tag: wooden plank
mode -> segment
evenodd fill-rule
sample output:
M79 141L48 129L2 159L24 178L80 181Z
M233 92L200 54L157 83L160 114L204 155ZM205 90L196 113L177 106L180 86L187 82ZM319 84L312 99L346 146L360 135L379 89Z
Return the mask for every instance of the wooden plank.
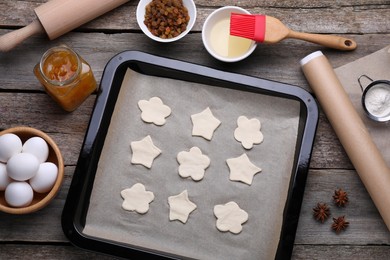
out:
M309 174L302 206L295 242L297 244L320 245L335 245L347 243L353 245L364 245L369 244L373 245L390 244L390 236L374 205L357 175L354 171L334 170L311 170ZM33 214L19 216L0 213L0 242L13 241L38 242L67 242L61 228L60 219L62 209L70 183L74 168L69 166L65 170L66 178L59 194L51 204L45 208ZM312 215L312 209L318 202L324 202L329 204L331 208L332 217L345 215L351 225L345 231L338 235L332 231L330 227L332 220L328 219L324 224L315 221ZM342 188L348 192L350 201L345 208L337 208L332 201L332 197L334 189Z
M34 245L12 244L0 244L0 259L12 259L16 260L31 259L38 259L42 260L49 259L65 260L74 259L90 259L103 260L116 259L113 257L100 254L80 249L68 244L41 245L40 244Z
M0 98L2 119L1 128L19 125L28 125L47 131L58 144L63 154L66 165L75 165L76 163L94 100L94 95L90 98L77 110L71 114L63 112L46 94L36 93L1 93ZM309 175L297 238L298 243L312 243L315 238L321 238L320 244L324 242L323 238L328 244L335 240L335 235L330 232L328 226L322 226L312 220L311 209L317 201L329 200L333 189L340 187L352 192L351 197L352 212L357 211L362 204L371 215L361 211L355 212L353 221L357 223L356 226L351 220L351 229L362 233L356 238L363 239L365 243L372 243L372 234L376 234L371 226L369 235L365 233L366 227L362 225L381 223L379 226L375 225L378 230L386 231L380 218L354 171L328 170L317 171L312 170ZM25 216L11 216L3 214L0 224L0 230L10 230L6 227L12 226L12 233L0 232L0 240L6 241L32 239L33 241L58 240L63 241L64 237L59 227L59 219L74 167L66 167L66 179L62 190L58 198L48 207L33 215ZM326 119L322 116L320 122L315 146L311 164L322 168L341 168L346 167L345 159L347 160ZM375 239L383 243L383 238L388 233L382 233ZM51 226L47 232L39 232L40 229L44 229L47 225ZM23 223L20 227L15 227L15 223ZM328 151L325 155L320 151ZM353 192L357 194L354 199ZM18 115L13 111L19 111ZM368 219L360 219L361 216ZM355 203L359 201L359 206Z
M355 51L347 52L337 51L325 48L318 45L290 39L274 45L259 45L252 55L243 61L231 64L218 61L209 55L202 44L201 35L197 33L188 35L181 40L170 45L162 51L163 44L152 41L142 34L125 33L121 34L88 33L88 37L83 33L70 33L54 41L49 41L43 36L30 38L10 52L0 53L0 89L8 89L26 91L43 91L43 89L33 74L32 69L39 61L43 53L51 47L61 44L67 44L76 50L91 65L97 79L99 82L106 63L117 53L127 50L138 50L165 57L177 59L237 73L284 82L299 86L310 90L299 66L299 60L308 54L317 50L322 50L335 68L374 52L388 45L389 34L371 35L351 35L350 37L357 41L358 47Z
M103 260L116 259L116 258L79 249L69 245L30 245L8 244L0 245L0 259L25 259L26 255L34 259L39 259L43 260L48 259L55 259L59 260L64 259L90 259ZM390 252L390 246L348 246L344 245L338 246L328 246L324 245L314 246L308 246L298 245L294 247L292 259L333 259L356 260L354 259L364 260L387 259Z
M329 168L354 169L354 168L339 140L329 122L326 117L323 113L320 107L320 116L312 152L312 158L310 164L310 168L319 169L325 168L325 169Z
M390 246L350 246L346 245L332 246L321 246L323 245L315 246L298 245L294 247L292 259L332 259L355 260L357 259L362 260L379 260L388 259L390 252Z
M390 244L390 235L384 223L355 171L333 170L311 170L308 177L298 227L295 244L319 244L336 245L348 243L357 245L376 244ZM326 203L330 206L331 216L325 223L318 222L313 218L312 209L319 202ZM344 216L350 223L346 231L337 234L331 230L332 217ZM349 201L345 207L338 208L333 202L333 197L334 191L340 187L348 193Z
M36 79L28 67L32 67L41 54L34 49L24 52L17 50L13 53L5 53L3 57L17 57L9 60L11 64L0 63L0 71L3 76L0 79L0 86L6 90L9 86L14 91L19 90L23 92L30 91L40 91L35 95L22 93L0 96L1 102L0 112L2 116L2 128L19 125L29 125L55 133L61 134L65 133L69 134L75 131L81 133L85 132L94 101L93 95L83 106L71 114L64 112L43 92L43 88ZM252 56L239 64L222 64L210 57L203 65L217 68L223 70L232 71L257 77L261 77L301 86L310 91L297 63L298 59L304 56L307 49L298 51L293 47L289 47L292 43L287 44L272 46L265 46L266 50L259 48ZM311 164L311 168L336 168L353 169L325 116L321 115L320 122L316 137ZM112 44L108 47L101 45L100 34L92 34L89 39L95 36L97 49L85 49L87 44L81 34L76 33L67 36L72 46L82 54L91 64L99 81L106 62L124 46L127 38L123 35L111 35ZM349 60L358 58L357 55L365 55L385 46L388 38L376 36L378 44L383 44L383 46L372 44L363 45L355 52L341 53L336 51L324 50L332 63L338 65ZM195 50L188 51L187 47L192 44L183 40L183 44L175 45L165 53L169 56L197 63L205 59L200 58L202 50ZM67 152L65 149L66 158L73 158L70 162L75 163L75 155L81 146L78 146ZM143 49L154 49L156 54L160 45L151 43ZM358 36L367 42L370 37ZM129 49L135 49L137 44L133 43ZM263 66L257 66L255 61L259 60ZM80 145L83 137L81 135L78 140ZM25 63L20 61L28 57ZM314 46L310 46L314 52ZM28 74L22 71L30 71ZM284 48L284 52L279 51ZM295 67L290 66L295 63ZM17 115L13 111L18 111ZM189 36L193 38L194 34Z
M72 113L64 112L46 93L41 93L35 94L31 93L27 94L15 93L10 94L0 94L0 112L1 116L0 129L3 129L18 126L30 126L42 130L52 137L57 144L63 156L65 165L76 165L78 157L93 107L95 99L94 95L90 97L76 110Z
M57 143L63 154L64 160L66 165L75 165L77 161L78 156L93 106L95 98L95 96L91 96L84 104L71 114L65 112L54 103L49 96L43 93L34 94L32 93L25 94L21 93L2 93L0 96L0 113L2 117L0 129L24 125L41 129L50 135ZM324 115L321 113L320 120L315 141L311 163L311 168L336 168L353 169L344 151ZM16 115L14 111L19 111Z
M44 208L34 213L23 215L13 215L0 212L0 244L6 241L9 242L18 242L22 241L27 242L68 242L61 228L61 216L63 208L75 167L65 167L65 176L63 184L60 191L52 202Z
M94 104L95 96L91 96L84 104L71 114L64 112L49 96L44 93L0 93L0 113L2 117L0 124L0 129L24 125L34 127L42 130L49 134L57 143L63 154L64 160L66 165L75 165L77 161L79 153L86 129ZM331 127L322 112L318 127L310 166L313 168L332 168L353 169L351 164ZM19 111L16 115L14 111Z
M293 29L306 32L329 33L351 33L355 34L364 33L387 33L390 26L388 22L390 15L389 11L390 5L388 1L384 0L368 1L345 1L341 2L335 1L278 1L274 0L264 1L243 1L238 3L231 0L229 1L195 1L198 10L197 19L193 31L201 31L202 26L207 16L216 8L228 5L235 5L243 7L252 13L261 13L279 18L287 25ZM100 30L108 31L127 30L140 30L135 19L137 1L130 1L130 2L81 27L79 31L91 30L95 31ZM4 15L0 19L0 28L12 28L25 26L35 19L34 9L42 3L42 1L35 2L27 1L17 1L7 0L0 3L0 9ZM349 21L345 21L345 17L349 17Z
M0 245L0 259L24 259L27 255L33 259L39 259L43 260L48 259L55 259L59 260L64 259L90 259L103 260L116 259L116 258L79 249L69 245L30 245L8 244ZM364 260L387 259L390 252L390 246L348 246L344 245L338 246L328 246L324 245L314 246L308 246L298 245L294 247L292 259L333 259L356 260L354 259Z

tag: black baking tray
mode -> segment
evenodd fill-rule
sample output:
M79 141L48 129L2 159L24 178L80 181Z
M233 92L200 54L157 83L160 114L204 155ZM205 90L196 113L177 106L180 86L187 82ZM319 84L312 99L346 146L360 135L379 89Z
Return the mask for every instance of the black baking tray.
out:
M190 63L157 56L137 51L125 51L114 56L105 67L96 101L79 157L62 214L62 227L65 234L72 244L84 249L125 258L138 259L143 256L149 259L175 259L181 257L163 252L157 252L150 249L142 249L129 245L85 235L82 231L85 224L86 217L98 162L124 75L128 68L142 74L194 82L212 86L228 88L297 100L300 102L300 115L297 142L293 169L287 198L283 214L283 224L275 259L287 259L291 257L309 166L318 119L318 107L316 101L310 93L299 87L273 81L222 71L207 67Z

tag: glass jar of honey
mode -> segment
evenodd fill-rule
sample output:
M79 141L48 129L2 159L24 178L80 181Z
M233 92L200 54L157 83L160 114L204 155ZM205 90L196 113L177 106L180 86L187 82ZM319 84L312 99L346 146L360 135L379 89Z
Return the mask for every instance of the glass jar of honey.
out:
M97 89L97 84L90 66L86 61L70 48L65 45L59 45L61 46L51 48L44 53L39 63L34 68L34 73L35 75L44 87L46 92L66 111L70 112L73 111L83 103L87 97Z

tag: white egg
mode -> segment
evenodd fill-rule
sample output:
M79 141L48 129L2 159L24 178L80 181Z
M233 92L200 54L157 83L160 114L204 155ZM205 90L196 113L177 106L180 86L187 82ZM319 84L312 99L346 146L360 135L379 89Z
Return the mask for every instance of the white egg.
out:
M43 138L39 137L35 137L29 138L23 145L22 152L25 153L29 153L35 155L38 159L40 163L46 162L49 154L49 147L47 143Z
M6 169L6 164L0 162L0 191L4 191L9 183L11 183L12 180L11 179L8 175Z
M10 158L7 162L7 170L8 176L14 180L19 181L23 181L27 180L31 178L35 175L38 170L40 164L38 160L34 155L27 153L18 153Z
M10 133L0 136L0 162L6 163L14 154L19 153L21 152L22 148L22 142L20 138L16 135L11 133Z
M11 182L7 187L4 194L6 202L11 206L14 207L24 207L30 205L33 199L33 191L31 187L28 183L24 182Z
M45 193L51 190L55 183L57 178L58 173L58 169L56 165L53 163L49 162L45 162L45 163L40 164L39 168L35 176L30 179L29 182L34 191L38 192L39 193Z

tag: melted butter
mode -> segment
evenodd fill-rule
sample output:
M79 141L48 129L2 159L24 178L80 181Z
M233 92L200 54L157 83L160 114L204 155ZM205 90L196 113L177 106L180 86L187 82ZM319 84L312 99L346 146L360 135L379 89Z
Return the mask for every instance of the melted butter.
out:
M211 46L217 54L221 56L226 57L232 58L240 56L247 52L250 47L252 40L240 37L232 36L230 34L230 19L228 18L217 22L211 29L210 40Z

